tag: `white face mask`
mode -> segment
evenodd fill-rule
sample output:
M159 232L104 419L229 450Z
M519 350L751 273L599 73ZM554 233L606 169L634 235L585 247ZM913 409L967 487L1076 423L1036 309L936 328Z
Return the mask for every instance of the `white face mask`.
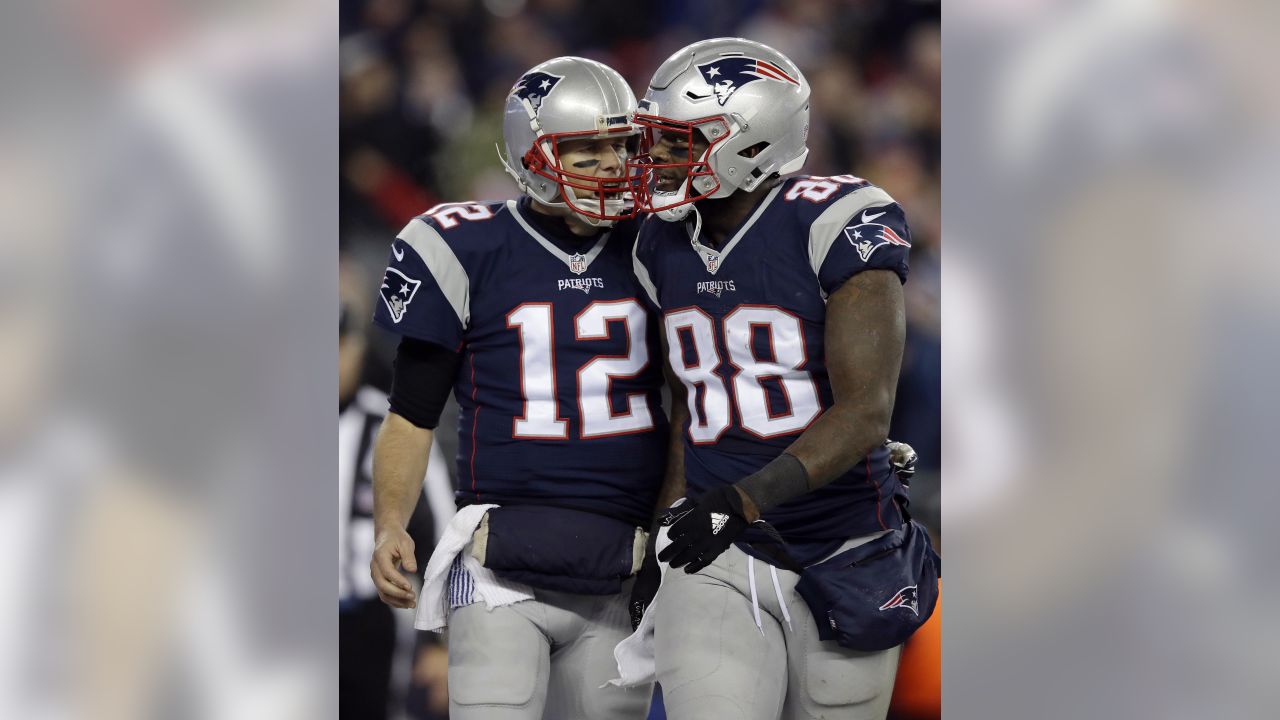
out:
M635 204L630 191L604 200L602 213L598 201L577 198L571 189L563 185L561 180L536 175L515 163L495 142L495 148L503 168L516 182L522 192L545 207L568 209L574 216L591 227L609 228L615 225L616 218L604 218L594 217L587 213L595 213L614 216L620 216L630 212ZM537 142L542 144L544 157L553 156L549 139L539 135Z

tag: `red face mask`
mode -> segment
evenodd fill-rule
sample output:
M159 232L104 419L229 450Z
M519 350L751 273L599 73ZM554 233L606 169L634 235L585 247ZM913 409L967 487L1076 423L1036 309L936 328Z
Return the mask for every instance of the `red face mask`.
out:
M631 158L639 142L634 126L623 126L611 130L604 134L594 131L551 133L540 136L523 158L524 165L535 174L553 181L560 187L560 199L577 213L600 220L621 220L635 217L639 211L635 198L639 191L642 174L638 168L633 170ZM563 166L560 148L561 141L577 139L601 139L615 134L627 140L629 147L622 161L623 173L621 177L603 177L571 171ZM579 190L578 196L574 195L573 190Z
M635 114L634 123L642 129L640 155L628 163L628 175L639 174L636 205L641 212L655 212L685 205L710 196L720 189L720 182L712 170L707 159L714 146L729 137L729 125L723 117L716 116L686 121L680 121L656 115Z

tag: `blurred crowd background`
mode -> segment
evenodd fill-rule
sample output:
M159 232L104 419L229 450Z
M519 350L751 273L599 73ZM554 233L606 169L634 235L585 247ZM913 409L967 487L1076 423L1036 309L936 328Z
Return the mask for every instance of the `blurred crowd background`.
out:
M61 0L0 6L0 587L0 718L324 718L338 709L339 629L334 622L334 331L339 313L338 247L372 246L377 267L398 219L382 230L339 226L358 217L339 196L352 143L340 143L338 78L353 69L339 45L369 26L365 7L303 0ZM943 402L946 552L945 715L948 719L1124 717L1267 719L1280 707L1276 476L1268 450L1280 422L1278 317L1280 94L1270 72L1280 61L1274 0L950 0L942 5L943 209ZM902 27L850 19L937 12L937 4L848 0L837 4L648 3L568 14L594 21L554 47L601 47L640 89L648 69L685 41L767 23L805 39L758 37L792 53L858 53L893 45ZM383 57L402 58L401 46L446 57L444 78L488 77L488 66L460 66L455 49L507 57L571 26L567 18L542 31L500 14L534 7L504 2L449 5L448 18L487 17L502 37L454 24L443 41L373 43ZM894 62L851 64L852 88L882 99L880 79L911 67L891 52ZM875 143L853 163L813 171L863 174L909 202L891 173L871 167ZM390 186L477 199L510 192L445 188L448 176ZM489 122L474 79L442 95L473 103L467 125ZM368 154L355 175L374 187L390 163ZM919 244L927 237L928 206L909 207ZM902 105L883 102L857 115L854 127ZM697 14L709 24L695 34L677 21ZM468 167L462 161L423 164L448 174ZM629 49L670 45L629 64ZM409 215L434 200L426 196L402 201ZM919 250L909 288L924 287ZM512 64L511 75L555 48ZM635 34L611 49L613 31ZM597 19L623 11L634 23Z
M494 146L501 138L502 106L512 85L526 69L555 56L576 55L596 59L618 70L642 98L653 70L674 51L698 39L738 35L773 46L795 60L812 85L810 156L803 172L815 175L855 174L882 186L906 208L912 231L911 277L908 283L908 340L891 437L914 445L922 459L913 487L913 506L932 528L939 544L940 388L940 231L939 198L941 55L938 4L931 2L802 0L612 3L579 0L345 0L341 1L340 82L340 204L343 263L373 289L385 264L391 239L412 218L439 202L515 198L516 188L500 166ZM936 623L904 670L895 717L936 717L940 691ZM370 328L363 382L385 390L396 336ZM445 414L437 437L452 473L456 433L452 406ZM427 664L439 661L423 650L418 678L428 678Z

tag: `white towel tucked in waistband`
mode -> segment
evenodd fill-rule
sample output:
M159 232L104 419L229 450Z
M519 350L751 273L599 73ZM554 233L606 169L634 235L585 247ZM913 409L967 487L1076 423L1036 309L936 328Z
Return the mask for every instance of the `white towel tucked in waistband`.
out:
M474 597L484 602L488 610L534 598L533 589L525 584L501 580L490 570L484 567L468 552L463 552L471 540L476 529L488 510L498 506L493 504L467 506L456 513L437 544L424 573L424 584L418 603L415 624L415 629L440 632L446 627L450 607L449 596L450 570L456 558L461 556L463 569L472 577Z
M637 629L614 648L614 655L618 668L619 678L608 681L607 685L631 687L653 683L656 675L654 637L655 607L662 597L661 585L669 568L666 563L659 563L661 578L659 589L645 612ZM671 543L667 536L667 527L660 527L655 542L655 554L664 549Z

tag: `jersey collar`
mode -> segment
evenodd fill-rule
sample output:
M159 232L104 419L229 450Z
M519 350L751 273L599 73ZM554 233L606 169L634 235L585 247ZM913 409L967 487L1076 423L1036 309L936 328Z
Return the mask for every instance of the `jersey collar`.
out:
M587 251L571 254L567 253L546 237L527 220L522 213L517 200L507 200L507 206L508 210L529 235L547 251L561 261L575 274L582 274L602 251L611 233L607 231L603 232Z
M780 183L767 194L747 220L724 246L718 250L703 245L699 240L701 221L700 216L696 216L696 221L692 227L686 223L684 227L693 249L699 256L708 272L714 276L722 266L727 256L758 220L773 201L785 183Z

